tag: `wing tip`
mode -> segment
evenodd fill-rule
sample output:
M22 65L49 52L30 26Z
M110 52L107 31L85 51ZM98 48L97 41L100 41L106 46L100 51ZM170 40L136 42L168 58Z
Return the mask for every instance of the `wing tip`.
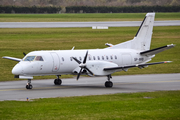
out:
M170 63L174 61L172 61L164 61L164 63Z
M175 47L177 45L173 44L169 44L171 45L167 45L167 47Z

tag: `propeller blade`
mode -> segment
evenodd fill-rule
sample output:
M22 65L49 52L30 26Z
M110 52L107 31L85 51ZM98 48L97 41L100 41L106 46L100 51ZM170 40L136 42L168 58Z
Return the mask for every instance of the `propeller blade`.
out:
M81 61L80 61L74 57L72 57L77 63L81 64Z
M77 76L77 80L78 80L81 74L81 72L83 68L81 68Z
M94 76L93 72L91 72L86 66L85 68L90 74Z
M23 55L26 56L26 54L27 53L23 52Z
M87 51L83 61L83 64L85 64L87 59L88 51Z
M77 80L78 80L81 74L83 68L84 69L85 69L89 71L89 73L93 75L93 74L87 67L86 69L86 64L85 64L87 59L88 53L88 51L87 51L83 61L83 63L80 63L82 62L77 59L78 58L72 57L76 62L80 64L79 67L81 68L77 76Z

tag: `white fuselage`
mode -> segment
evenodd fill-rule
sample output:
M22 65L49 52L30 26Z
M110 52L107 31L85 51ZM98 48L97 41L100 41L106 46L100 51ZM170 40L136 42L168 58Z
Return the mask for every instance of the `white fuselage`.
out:
M13 68L12 73L16 75L27 76L35 76L52 75L73 74L74 74L78 73L80 69L79 65L76 61L71 58L75 56L78 60L82 62L87 51L87 50L55 50L53 51L36 51L28 53L17 65ZM139 51L131 49L91 49L93 50L88 50L87 64L88 66L89 64L89 69L93 70L94 71L96 76L107 75L115 72L118 70L114 71L108 72L103 71L103 68L107 67L111 67L131 65L137 64L144 63L150 60L152 58L150 57L141 56ZM38 61L34 60L26 61L24 60L29 56L41 56L43 59L43 61Z

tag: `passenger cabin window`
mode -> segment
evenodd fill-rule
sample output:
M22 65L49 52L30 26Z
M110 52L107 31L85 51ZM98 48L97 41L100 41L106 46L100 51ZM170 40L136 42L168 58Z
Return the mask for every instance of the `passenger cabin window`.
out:
M111 61L113 58L113 56L111 56Z
M91 60L91 57L89 55L89 60Z
M104 60L104 56L102 56L102 60Z
M100 57L98 55L98 60L100 60Z
M64 58L62 56L62 61L64 61Z
M94 61L95 60L95 56L93 56Z
M117 56L115 56L115 59L117 59Z
M108 60L108 56L106 56L107 61Z

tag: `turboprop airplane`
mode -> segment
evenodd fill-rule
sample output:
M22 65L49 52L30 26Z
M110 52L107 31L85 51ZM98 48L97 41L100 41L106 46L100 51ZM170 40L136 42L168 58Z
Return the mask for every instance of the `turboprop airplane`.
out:
M109 80L112 78L111 74L115 72L122 71L126 71L130 68L137 67L141 69L150 65L153 65L172 62L171 61L167 61L151 63L147 63L158 53L171 48L175 46L172 44L150 50L150 47L152 35L155 13L147 13L136 34L133 39L126 42L114 45L106 43L108 47L103 49L76 50L72 49L73 50L62 50L40 51L34 51L29 53L22 59L11 57L2 57L4 58L20 62L15 65L12 70L12 74L14 74L16 78L28 79L26 87L28 89L32 89L31 79L35 76L55 75L58 77L54 81L54 85L61 85L62 81L59 77L64 74L73 74L77 75L77 80L79 79L80 75L85 74L92 76L107 76L108 81L105 82L105 87L112 87L113 83Z

